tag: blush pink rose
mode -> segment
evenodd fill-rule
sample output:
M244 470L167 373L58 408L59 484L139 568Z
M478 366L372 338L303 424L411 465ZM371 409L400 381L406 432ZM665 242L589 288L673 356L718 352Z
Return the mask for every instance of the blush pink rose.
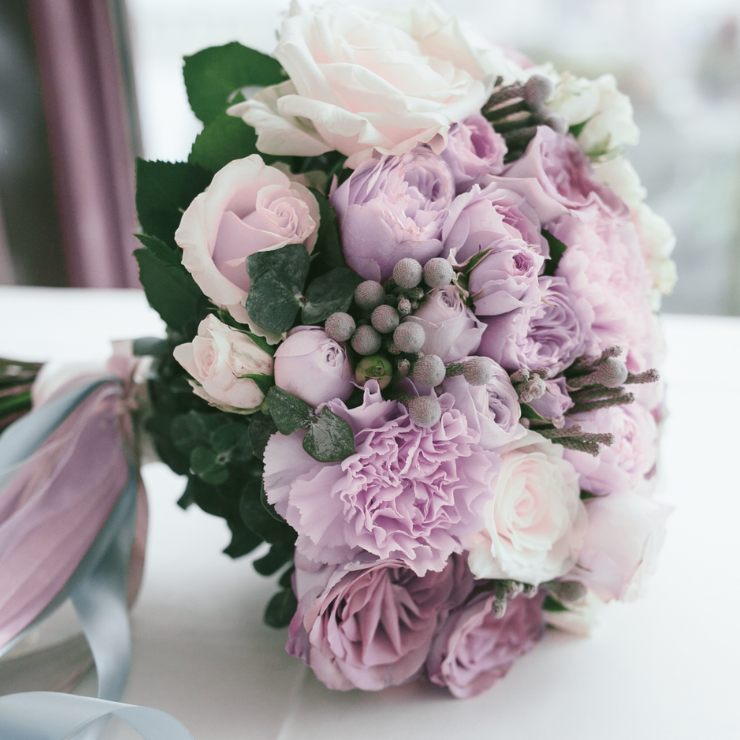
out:
M289 244L305 244L310 254L316 241L319 221L318 202L306 187L290 180L286 174L265 164L260 156L255 154L243 159L232 161L216 174L206 191L197 196L185 212L175 235L176 242L183 250L182 262L203 292L214 304L227 309L236 320L245 323L249 321L244 305L249 289L249 279L246 268L246 257L257 252L279 248Z
M443 569L420 577L396 560L367 564L355 563L339 568L326 567L312 572L303 569L299 560L293 586L300 603L290 625L287 651L305 662L323 683L335 690L359 689L375 691L410 681L418 676L424 664L434 634L451 609L460 604L472 590L473 580L463 556L452 555Z
M530 651L545 633L545 620L542 608L543 592L530 600L522 595L508 601L505 615L501 619L494 616L494 596L489 593L479 594L468 603L452 612L440 633L435 637L427 662L427 668L430 680L437 685L444 686L457 698L468 698L476 696L489 688L500 678L506 675L517 658Z
M346 400L352 394L354 374L343 345L329 338L322 328L314 326L300 326L292 329L287 338L278 348L274 357L274 372L276 385L308 403L315 408L332 399Z

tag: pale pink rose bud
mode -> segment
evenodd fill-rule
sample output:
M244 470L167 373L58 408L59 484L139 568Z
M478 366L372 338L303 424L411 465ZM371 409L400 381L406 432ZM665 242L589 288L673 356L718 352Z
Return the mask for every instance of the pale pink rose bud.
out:
M212 405L225 411L247 414L256 411L264 400L264 395L253 379L245 377L249 375L273 375L273 358L256 344L249 335L225 325L211 314L199 324L198 334L191 343L179 345L173 352L174 357L195 380L190 382L196 394Z
M354 375L344 347L329 337L321 327L309 326L300 326L292 329L287 338L280 346L275 354L274 363L276 385L301 399L315 408L332 399L346 400L351 395L353 388L352 382Z

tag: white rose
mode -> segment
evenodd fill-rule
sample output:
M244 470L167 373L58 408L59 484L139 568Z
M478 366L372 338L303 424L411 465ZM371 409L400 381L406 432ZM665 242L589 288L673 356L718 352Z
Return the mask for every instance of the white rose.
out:
M592 158L600 157L625 145L636 145L639 140L639 130L634 122L632 105L629 98L618 90L616 80L612 74L605 74L594 80L578 77L565 72L560 77L548 107L564 116L570 125L585 124L578 137L578 142L582 149Z
M632 220L636 228L640 245L647 265L651 275L654 289L664 295L668 295L673 291L677 278L675 262L670 257L676 243L676 238L669 224L646 204L641 203L632 211Z
M196 394L213 406L225 411L246 414L252 413L258 409L264 400L264 395L254 380L244 376L253 375L263 375L268 376L273 374L273 358L255 343L250 336L224 324L212 315L208 315L199 325L198 334L191 343L182 344L174 349L174 357L195 380L190 382Z
M597 625L600 614L605 605L593 592L588 591L585 597L576 602L569 603L566 610L560 611L544 611L545 618L548 625L577 636L582 637L589 637Z
M277 249L289 244L305 244L310 254L316 241L319 221L319 208L315 198L306 187L295 182L278 169L266 165L258 154L232 161L216 174L206 191L197 196L184 213L175 235L176 242L183 250L182 262L206 296L217 305L226 309L238 321L245 323L249 320L244 304L249 291L249 278L245 265L247 256L263 250Z
M638 174L629 161L623 156L618 156L602 162L597 162L593 164L594 173L599 182L612 188L617 195L632 209L639 205L646 197L647 191L642 185Z
M640 593L646 578L654 571L658 553L662 547L665 536L665 523L672 507L650 498L651 483L647 483L637 489L595 498L586 502L588 522L584 545L578 557L578 565L569 576L580 581L604 601L615 599L626 601L634 600Z
M464 303L457 288L450 285L432 290L427 296L423 305L407 320L421 325L425 331L425 341L421 351L425 354L436 354L446 363L455 362L475 353L479 346L486 326Z
M470 44L452 28L438 9L431 6L412 14L382 15L333 2L307 10L294 2L283 25L275 55L290 77L290 81L266 89L248 101L230 107L229 114L240 116L257 130L259 150L267 153L311 156L335 149L348 156L347 167L355 168L375 152L394 155L408 152L419 143L427 143L437 155L445 148L449 125L479 111L490 93L493 77L484 70Z
M563 459L563 448L531 431L521 439L511 444L503 455L501 469L493 484L493 496L484 509L485 529L467 542L471 549L468 564L477 578L512 579L535 585L560 577L572 568L583 542L586 525L586 512L580 497L577 473L569 462Z

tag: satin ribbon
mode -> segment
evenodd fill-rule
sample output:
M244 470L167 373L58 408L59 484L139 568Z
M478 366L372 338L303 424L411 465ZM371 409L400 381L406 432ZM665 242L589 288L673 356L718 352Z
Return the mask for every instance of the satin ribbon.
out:
M82 730L81 740L92 740L98 737L109 716L118 716L132 726L147 740L193 740L180 722L158 710L118 703L127 682L130 664L131 640L127 601L127 574L136 521L136 505L138 490L138 469L128 457L128 476L120 496L91 545L64 586L38 616L0 650L1 657L71 597L93 655L98 678L98 699L48 692L31 692L0 697L0 738L11 740L62 740ZM9 426L0 437L0 490L8 485L45 441L85 400L105 383L119 382L117 378L106 377L93 380L58 397L28 414Z

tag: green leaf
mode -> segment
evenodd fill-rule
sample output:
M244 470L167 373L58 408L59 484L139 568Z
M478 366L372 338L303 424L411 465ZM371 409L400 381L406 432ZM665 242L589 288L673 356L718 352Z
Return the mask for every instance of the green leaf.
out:
M232 534L232 538L231 542L223 552L230 557L235 559L251 552L263 541L240 521L232 520L226 520Z
M235 41L223 46L207 48L191 56L185 56L183 75L190 105L196 116L205 123L212 121L229 103L230 96L238 89L249 86L267 86L284 82L287 78L278 61L262 53L244 46Z
M532 407L527 404L520 404L521 413L521 417L527 419L531 420L538 421L549 424L549 422L538 414Z
M279 578L278 583L282 588L287 589L292 589L292 576L295 571L295 567L291 566L284 571Z
M189 163L200 166L209 171L215 173L233 160L240 159L259 152L256 146L257 136L255 130L241 119L229 115L224 111L204 127L200 134L195 139L188 159ZM265 161L272 162L275 158L264 156Z
M545 598L543 602L543 609L547 611L558 612L569 611L569 609L559 601L552 596L553 595L548 594Z
M270 389L274 384L274 376L261 374L247 374L249 375L239 376L242 379L249 379L253 380L261 392L266 396Z
M309 428L303 443L304 450L315 459L321 462L334 462L342 460L355 452L354 437L352 430L348 423L324 407L319 416L315 418Z
M260 575L267 576L271 575L278 571L281 567L292 560L294 553L294 547L292 544L278 543L272 545L269 552L261 558L253 562L253 566Z
M200 446L210 447L212 434L227 422L224 414L205 414L190 410L188 413L175 416L170 425L170 438L177 449L189 455L192 450Z
M279 334L289 330L292 326L300 309L300 296L296 296L284 283L279 277L271 273L252 283L245 306L251 320L264 330Z
M311 189L318 202L320 214L320 221L316 244L314 248L314 254L318 254L317 262L324 272L340 267L347 267L343 256L338 224L335 211L327 197L317 190Z
M197 325L206 313L208 302L189 273L178 263L172 263L171 258L163 250L169 251L168 247L154 237L143 235L136 235L147 246L134 252L139 266L139 277L149 303L154 308L169 327L181 331L187 336L193 336L197 330Z
M253 453L258 459L263 459L264 451L269 439L278 429L270 414L258 413L251 417L249 428L249 435Z
M274 385L270 390L267 397L269 410L280 434L288 435L311 424L315 418L314 410L310 405L279 387Z
M594 494L587 491L582 490L580 493L580 498L585 501L588 500L593 499L598 497Z
M550 250L550 257L546 262L544 274L550 276L554 276L560 260L564 253L567 247L564 243L559 240L546 230L542 228L542 233L548 242Z
M174 234L179 225L183 213L197 195L204 191L211 181L212 174L199 166L190 163L178 162L147 161L142 159L136 159L136 206L139 222L144 232L160 239L167 245L179 253L179 249L174 240Z
M160 357L169 351L170 348L167 340L155 337L142 337L134 340L132 350L135 357L147 356Z
M251 282L257 282L262 278L271 274L280 280L285 287L295 294L300 294L303 289L310 265L310 258L305 246L300 244L292 244L273 250L266 250L257 252L248 256L246 265Z
M226 482L229 476L229 472L227 468L219 462L217 455L214 451L205 447L197 447L190 453L190 463L192 472L207 484L217 486Z
M263 507L271 517L280 522L286 522L276 511L273 505L269 503L266 497L266 493L263 485L261 490L260 497L261 502Z
M252 457L248 426L242 423L228 422L215 431L211 436L211 445L216 453L221 464L233 462L245 462Z
M318 324L324 321L333 313L339 311L345 311L349 308L356 288L362 282L362 278L349 268L345 267L339 267L313 280L306 289L305 296L308 302L303 305L302 312L302 324Z
M577 139L580 135L585 127L591 119L589 118L584 121L577 124L571 125L569 128L569 133Z
M275 628L283 628L289 626L298 606L296 598L291 587L280 591L273 595L268 603L264 613L264 622L269 626Z
M255 496L252 490L244 492L241 497L239 507L241 518L248 527L263 539L271 544L282 543L292 545L296 538L296 532L283 519L277 519L268 512L262 503L260 495Z

